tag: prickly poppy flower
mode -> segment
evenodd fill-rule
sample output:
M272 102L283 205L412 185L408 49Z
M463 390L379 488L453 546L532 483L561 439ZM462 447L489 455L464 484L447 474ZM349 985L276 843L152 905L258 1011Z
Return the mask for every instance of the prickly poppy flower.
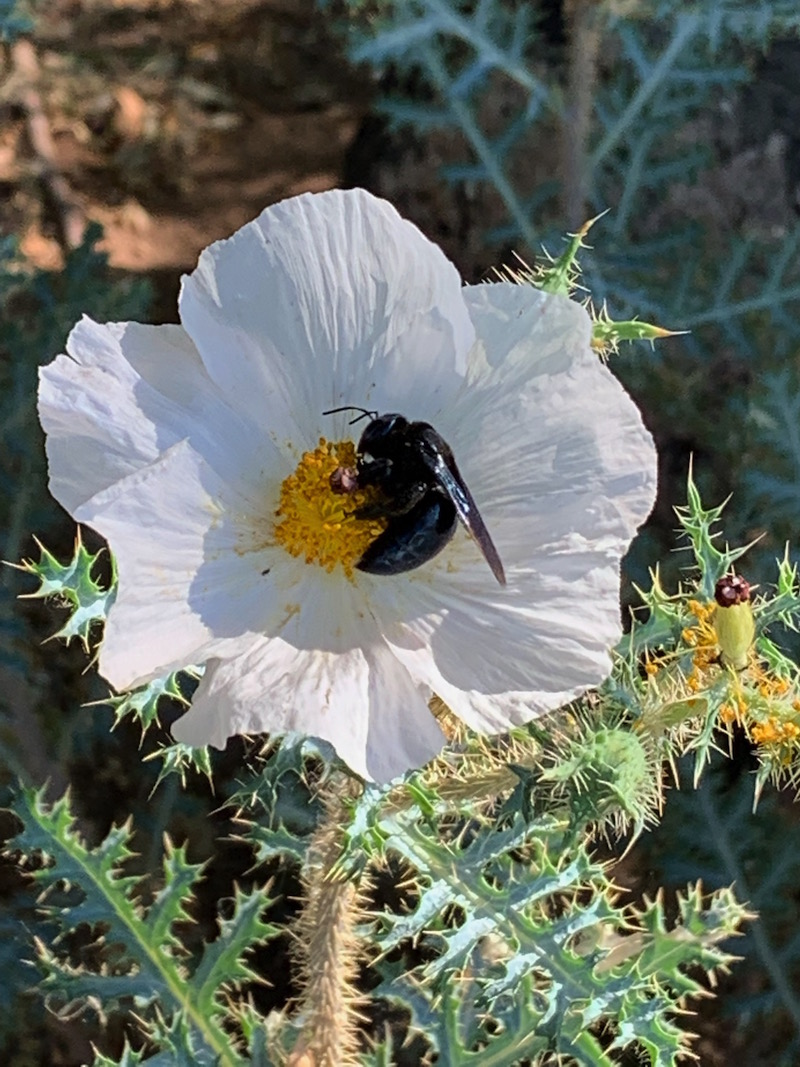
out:
M222 745L236 733L299 731L326 739L360 775L384 781L433 757L444 741L427 703L435 693L470 727L493 734L558 707L604 679L619 632L619 561L653 504L655 448L630 397L590 349L590 321L579 304L508 282L465 287L444 254L388 204L362 191L335 191L286 200L202 254L197 269L182 281L179 325L79 322L63 354L42 370L38 408L47 439L51 492L73 517L106 537L117 560L119 583L99 655L99 671L118 691L133 688L190 663L207 667L191 707L172 731L184 743ZM357 566L365 550L390 524L366 487L340 485L342 473L354 467L361 426L350 426L351 413L322 414L345 404L430 423L449 444L504 564L508 584L501 586L463 526L432 560L399 575L365 573Z

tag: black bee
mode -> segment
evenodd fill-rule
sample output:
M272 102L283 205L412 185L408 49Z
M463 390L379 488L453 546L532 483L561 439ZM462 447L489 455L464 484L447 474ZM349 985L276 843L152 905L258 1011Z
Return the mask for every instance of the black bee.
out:
M370 545L356 564L357 568L370 573L390 575L415 569L439 553L451 539L460 520L477 543L498 582L506 585L504 569L495 546L456 464L450 447L432 426L424 422L410 422L398 413L379 414L360 408L346 407L329 410L324 415L346 410L361 411L357 419L371 418L357 445L357 466L355 472L345 469L334 472L331 483L336 492L347 492L359 487L375 486L381 491L383 501L360 508L355 514L360 518L388 518L388 526Z

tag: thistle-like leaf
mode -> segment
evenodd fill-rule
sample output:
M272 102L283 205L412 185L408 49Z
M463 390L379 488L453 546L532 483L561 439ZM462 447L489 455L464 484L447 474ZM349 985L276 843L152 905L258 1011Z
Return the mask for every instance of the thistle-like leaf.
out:
M61 949L59 939L38 946L38 961L44 975L42 986L54 1003L102 1006L103 1013L135 1004L152 1040L158 1038L164 1051L174 1055L173 1063L206 1063L233 1067L243 1061L223 1027L232 993L244 982L258 980L247 961L248 953L278 932L260 916L271 901L263 890L235 893L230 914L221 920L217 938L204 947L194 968L190 970L179 931L190 919L191 900L203 866L188 863L185 848L166 845L161 886L148 908L138 899L144 884L141 876L126 875L123 870L132 856L130 826L115 828L93 849L88 849L78 837L67 797L47 806L42 793L23 789L13 809L24 825L11 846L25 858L39 853L44 863L31 871L42 892L40 904L65 933L85 923L93 933L102 963L96 970L74 965Z
M92 574L102 550L92 554L86 550L78 529L73 557L67 564L61 564L43 545L39 544L40 556L38 561L26 560L18 567L39 579L39 588L27 597L53 599L60 605L69 609L69 616L64 624L54 635L68 643L77 636L87 653L91 647L91 632L94 626L104 621L116 594L115 579L107 589Z

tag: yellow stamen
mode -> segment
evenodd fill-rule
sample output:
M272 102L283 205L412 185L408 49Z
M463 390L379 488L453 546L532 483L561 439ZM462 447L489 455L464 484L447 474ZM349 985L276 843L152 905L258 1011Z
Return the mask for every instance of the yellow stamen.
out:
M736 721L738 717L735 709L730 705L726 703L720 704L719 713L719 717L722 722L728 725Z
M709 620L714 611L715 604L706 605L694 599L691 599L686 603L689 610L701 623Z
M795 741L800 734L800 728L794 722L782 722L775 717L771 717L765 722L754 725L751 730L751 735L756 744L777 744Z
M340 564L348 577L352 577L353 567L366 549L387 526L386 519L360 519L355 516L356 510L379 500L379 491L370 487L357 489L349 493L334 493L329 479L337 468L354 468L356 464L355 446L349 441L330 443L321 437L318 446L313 452L304 453L294 473L282 481L280 501L276 514L279 520L274 531L276 541L294 557L304 557L307 563L316 563L330 572Z

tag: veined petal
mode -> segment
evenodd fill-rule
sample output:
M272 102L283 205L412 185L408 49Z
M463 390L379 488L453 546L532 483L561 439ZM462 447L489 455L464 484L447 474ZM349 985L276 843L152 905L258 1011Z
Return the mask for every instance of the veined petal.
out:
M75 511L75 518L97 529L113 546L119 573L117 596L109 615L99 659L99 670L118 689L128 689L185 665L202 662L211 655L235 654L244 635L271 631L284 617L287 591L280 579L280 566L286 555L265 542L260 545L252 539L252 515L261 504L238 496L185 440L167 450L159 459L91 498Z
M254 463L245 461L260 451L263 465L271 458L272 444L263 432L228 407L208 376L191 339L180 326L146 326L135 323L98 324L86 317L73 328L67 343L67 353L40 369L39 415L45 433L51 492L70 513L92 496L155 460L165 450L185 438L228 478L245 479Z
M461 387L474 332L463 298L459 275L440 250L385 202L356 189L296 197L271 207L227 240L215 243L202 254L196 271L184 278L180 301L181 320L196 343L209 374L233 407L264 423L278 446L293 452L314 444L321 430L335 438L350 416L322 419L322 411L345 404L385 410L413 410L416 417L434 416Z
M525 286L501 283L466 288L465 295L479 339L471 354L470 382L450 411L442 415L442 431L453 448L464 475L492 532L503 522L522 543L522 559L531 545L557 546L559 538L578 532L596 539L614 535L628 543L653 506L657 483L657 458L652 438L642 423L640 412L619 381L590 348L591 321L583 307L569 300Z
M211 659L188 712L171 727L175 740L192 745L209 744L222 748L234 734L302 732L329 741L346 764L363 777L384 782L433 758L445 742L438 724L427 708L425 692L382 643L367 643L343 653L298 649L278 638L253 640L245 653L234 659Z
M438 581L435 587L409 583L405 588L403 602L392 609L405 611L406 621L383 624L384 636L394 653L418 681L427 684L472 728L485 732L499 732L566 703L606 679L611 669L610 650L621 635L618 560L609 561L603 552L586 543L580 552L576 541L571 559L543 558L541 569L515 576L514 587L487 592L482 560L452 575L452 585Z
M381 588L373 589L372 602L390 646L415 677L431 686L471 727L495 732L559 706L602 681L611 669L610 653L622 631L618 602L620 562L638 528L652 509L657 481L655 448L636 407L620 384L589 348L589 317L578 305L522 286L488 285L466 291L479 340L472 354L470 386L441 422L506 568L507 587L498 587L476 544L460 532L432 566L413 572L384 598Z

